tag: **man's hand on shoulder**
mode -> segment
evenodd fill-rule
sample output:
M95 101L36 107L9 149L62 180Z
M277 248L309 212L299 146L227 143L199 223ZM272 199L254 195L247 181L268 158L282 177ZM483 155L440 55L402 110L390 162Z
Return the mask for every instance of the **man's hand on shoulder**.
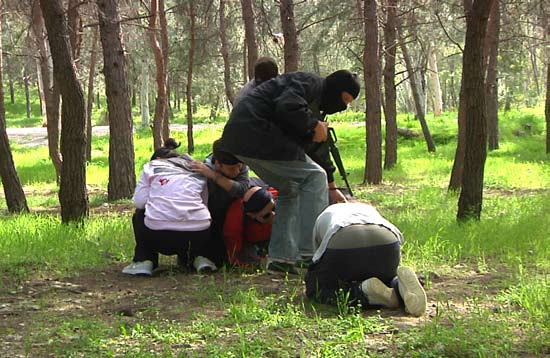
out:
M194 172L198 173L206 177L207 178L212 179L216 176L216 172L207 166L205 163L198 161L194 160L196 161L191 162L191 166Z

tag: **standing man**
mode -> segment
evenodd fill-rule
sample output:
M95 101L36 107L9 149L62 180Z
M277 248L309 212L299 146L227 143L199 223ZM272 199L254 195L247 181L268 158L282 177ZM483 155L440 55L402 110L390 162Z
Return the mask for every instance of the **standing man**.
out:
M330 204L348 201L345 196L338 188L334 180L334 173L336 169L330 158L328 141L317 143L311 143L305 146L305 153L315 162L321 166L326 171L329 191L329 202ZM245 84L245 85L238 94L234 102L234 106L254 89L262 83L275 77L278 75L278 67L274 59L267 57L261 57L256 62L254 68L254 78Z
M359 95L360 85L356 75L346 70L339 70L324 78L312 73L296 72L283 74L268 81L257 87L235 106L224 129L221 140L223 150L233 154L252 169L263 180L278 190L277 213L273 224L266 270L271 273L279 272L297 274L295 265L301 260L310 260L316 248L311 235L316 218L328 204L327 176L324 170L305 153L304 147L314 142L318 143L326 141L328 123L321 121L324 115L343 111Z

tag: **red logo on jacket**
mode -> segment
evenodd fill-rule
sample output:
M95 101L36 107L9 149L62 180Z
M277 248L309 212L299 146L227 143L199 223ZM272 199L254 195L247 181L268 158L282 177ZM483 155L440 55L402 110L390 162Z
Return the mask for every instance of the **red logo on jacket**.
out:
M160 178L162 179L159 179L159 182L161 186L163 186L169 182L169 179L164 178Z

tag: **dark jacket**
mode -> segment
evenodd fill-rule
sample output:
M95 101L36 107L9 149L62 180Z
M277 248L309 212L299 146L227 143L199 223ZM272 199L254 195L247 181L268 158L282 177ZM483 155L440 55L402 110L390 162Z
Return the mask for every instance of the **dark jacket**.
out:
M232 154L264 160L305 160L304 146L311 144L316 125L321 116L318 109L323 89L323 78L315 74L300 72L294 72L281 75L263 83L239 101L231 113L222 135L223 148Z
M213 221L223 223L227 209L234 200L242 197L249 187L249 167L243 164L241 171L236 178L231 178L234 182L233 186L229 192L228 192L223 188L210 179L208 181L208 190L209 194L208 199L208 207L211 213ZM211 153L204 161L205 164L212 169L215 168Z

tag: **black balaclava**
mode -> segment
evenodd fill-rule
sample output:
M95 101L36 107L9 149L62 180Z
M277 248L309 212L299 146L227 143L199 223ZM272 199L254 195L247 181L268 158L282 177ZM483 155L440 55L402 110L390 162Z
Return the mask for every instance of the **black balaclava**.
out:
M344 110L348 107L342 99L342 92L347 92L352 95L354 99L358 96L360 90L360 86L357 75L347 70L339 70L329 75L324 79L322 96L321 100L320 109L326 114L332 114Z

